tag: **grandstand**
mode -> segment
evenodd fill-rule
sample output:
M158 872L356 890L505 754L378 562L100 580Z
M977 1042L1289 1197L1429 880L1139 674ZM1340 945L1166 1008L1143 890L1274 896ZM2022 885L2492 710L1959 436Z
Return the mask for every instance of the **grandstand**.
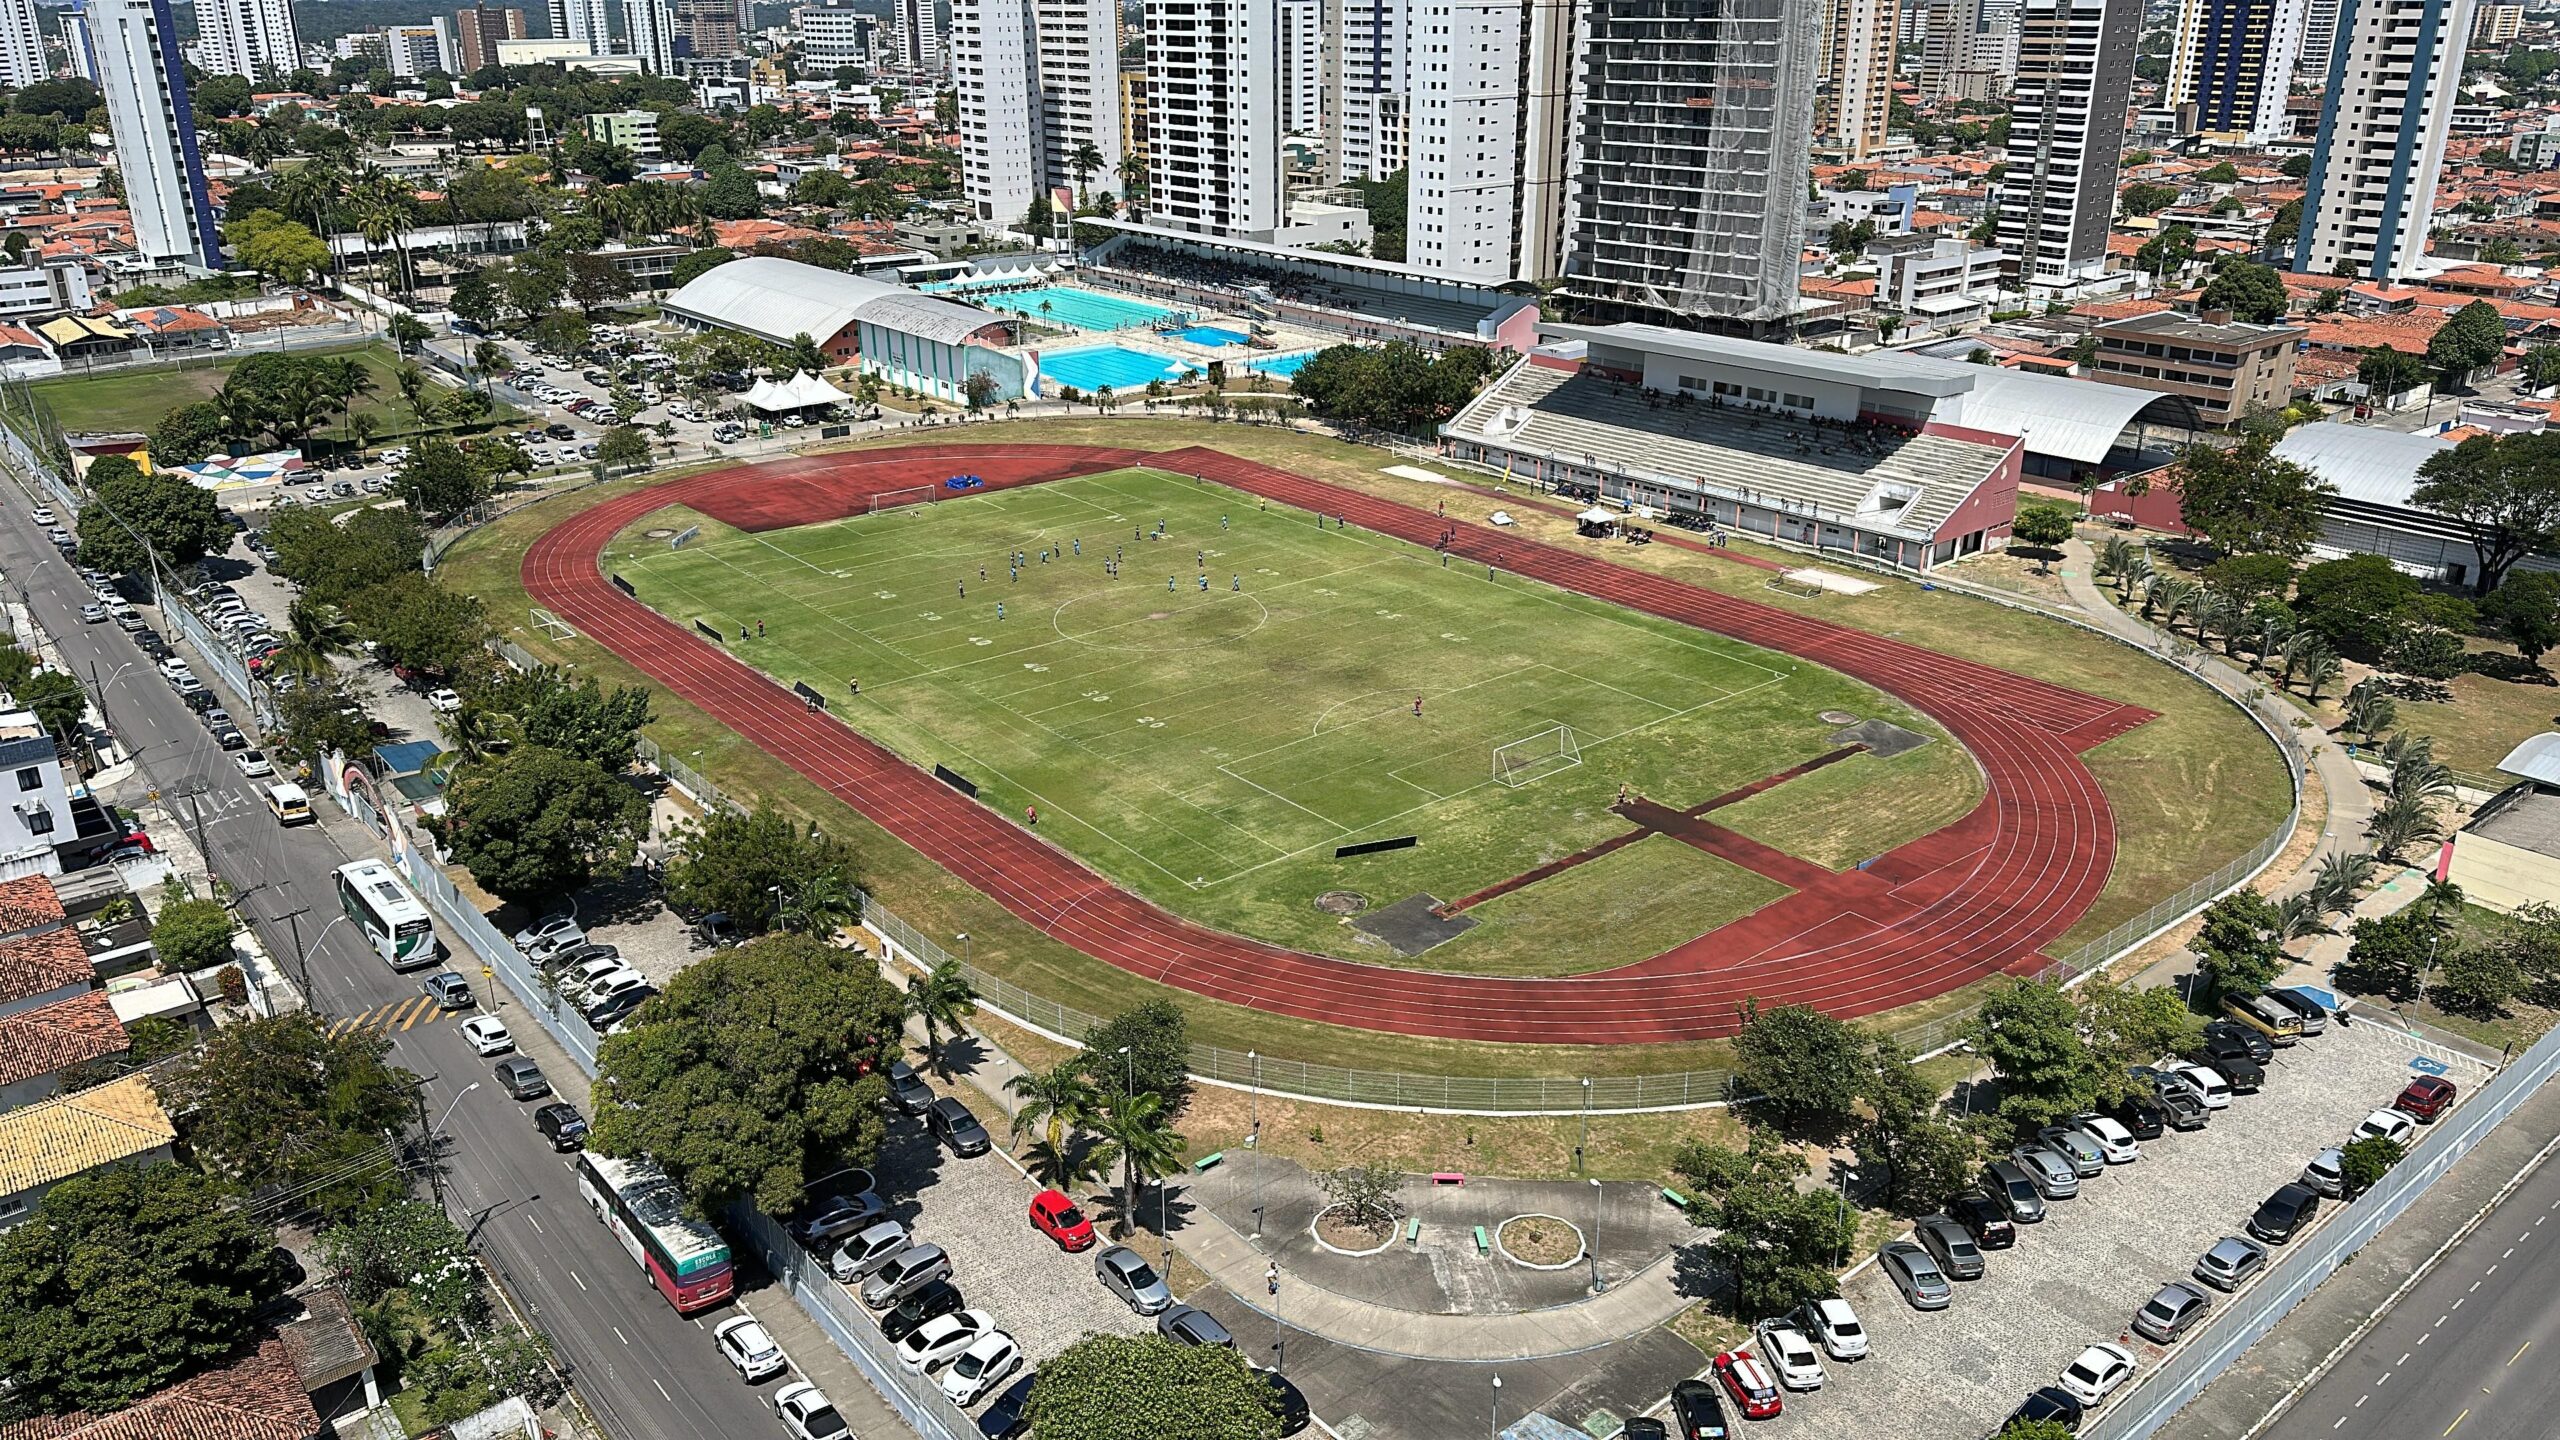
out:
M1085 253L1078 283L1104 285L1182 307L1241 313L1365 341L1405 340L1435 350L1455 343L1525 351L1536 342L1539 311L1534 297L1516 295L1398 263L1303 250L1103 219L1080 218L1077 226L1110 232L1109 237Z
M1543 327L1550 340L1493 383L1439 431L1445 453L1553 488L1813 548L1842 551L1915 572L2004 543L2013 513L2023 447L2015 437L1967 427L1958 418L1977 379L1966 370L1888 355L1855 357L1632 324Z

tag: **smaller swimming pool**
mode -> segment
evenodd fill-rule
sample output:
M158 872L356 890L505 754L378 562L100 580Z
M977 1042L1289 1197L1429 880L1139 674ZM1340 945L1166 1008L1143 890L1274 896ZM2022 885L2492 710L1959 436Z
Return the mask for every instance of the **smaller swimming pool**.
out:
M1066 385L1089 393L1105 385L1122 392L1142 389L1148 382L1159 379L1173 381L1193 368L1159 354L1114 345L1059 353L1044 353L1039 360L1041 374L1052 386Z
M1256 372L1282 378L1294 376L1314 355L1315 351L1305 351L1251 362L1246 368Z
M1243 346L1250 342L1250 335L1222 327L1201 325L1194 325L1174 333L1176 338L1195 344L1210 347Z

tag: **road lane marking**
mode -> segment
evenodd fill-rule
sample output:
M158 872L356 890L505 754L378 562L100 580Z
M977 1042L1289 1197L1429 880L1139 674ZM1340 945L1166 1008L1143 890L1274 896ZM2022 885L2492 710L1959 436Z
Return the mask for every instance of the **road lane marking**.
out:
M2467 1297L2458 1297L2451 1307L2451 1311L2448 1312L2448 1316L2453 1311L2457 1311L2467 1299Z
M2449 1316L2449 1312L2445 1315L2440 1315L2431 1328L2440 1328Z
M2469 1411L2467 1406L2445 1430L2442 1435L2449 1437L2468 1415Z
M610 1326L617 1337L627 1347L630 1343L626 1335L619 1329L618 1325Z
M2498 1264L2494 1263L2484 1271L2484 1277L2494 1275L2499 1266Z
M538 1233L547 1234L540 1225L537 1216L528 1211L526 1215L527 1220Z
M2362 1408L2369 1398L2369 1393L2364 1395L2360 1395L2357 1401L2354 1408Z
M672 1404L672 1396L661 1383L653 1376L651 1382L665 1400Z
M2342 1415L2333 1424L2333 1431L2343 1427L2346 1422L2347 1417Z
M2516 1359L2520 1358L2530 1346L2532 1342L2528 1339L2509 1360L2506 1365L2512 1366Z
M587 1291L588 1287L586 1287L582 1279L573 1268L568 1271L573 1280L583 1292Z
M2387 1384L2388 1380L2396 1373L2396 1369L2393 1371L2386 1372L2375 1381L2377 1388L2381 1385Z
M2477 1290L2484 1281L2480 1280L2476 1280L2466 1293L2476 1293Z
M2405 1352L2399 1359L2396 1365L2405 1365L2411 1357L2409 1352Z

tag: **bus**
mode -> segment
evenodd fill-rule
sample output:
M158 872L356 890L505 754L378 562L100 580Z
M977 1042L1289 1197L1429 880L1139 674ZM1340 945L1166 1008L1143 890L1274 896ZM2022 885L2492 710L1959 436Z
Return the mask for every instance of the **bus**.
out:
M365 858L342 866L335 873L337 890L346 918L360 930L380 956L395 970L419 968L436 962L438 945L427 910L385 861Z
M643 1158L615 1159L582 1150L576 1163L580 1195L647 1273L654 1286L680 1314L691 1314L726 1301L735 1289L730 1249L713 1226L683 1214L683 1198L677 1186L653 1163Z

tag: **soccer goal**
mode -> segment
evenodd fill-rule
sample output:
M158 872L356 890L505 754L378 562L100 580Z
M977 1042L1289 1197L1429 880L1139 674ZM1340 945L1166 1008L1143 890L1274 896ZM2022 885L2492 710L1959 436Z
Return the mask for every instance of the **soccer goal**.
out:
M869 498L868 512L876 513L895 508L929 503L940 494L939 486L926 485L879 492Z
M1559 725L1541 732L1497 746L1493 752L1492 774L1496 780L1516 788L1546 775L1582 764L1577 739L1569 726Z

